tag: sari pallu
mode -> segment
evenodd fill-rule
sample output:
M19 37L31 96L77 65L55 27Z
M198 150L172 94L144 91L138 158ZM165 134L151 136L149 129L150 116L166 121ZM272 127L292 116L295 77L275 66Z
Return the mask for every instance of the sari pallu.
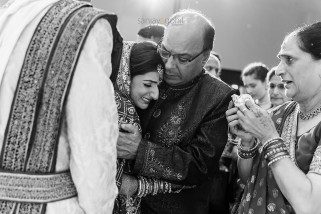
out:
M283 195L278 186L274 178L272 171L268 166L261 148L260 148L258 153L254 158L251 173L246 185L238 211L238 214L263 214L267 213L293 214L294 210ZM299 108L295 102L287 103L274 111L272 118L279 133L284 140L290 154L291 160L295 162L296 131L297 127L297 117L299 110Z

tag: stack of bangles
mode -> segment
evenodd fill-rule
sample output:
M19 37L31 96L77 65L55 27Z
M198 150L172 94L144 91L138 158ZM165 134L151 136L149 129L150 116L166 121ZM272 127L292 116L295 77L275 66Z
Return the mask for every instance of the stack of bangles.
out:
M240 158L244 159L248 159L253 158L256 154L258 150L258 143L256 140L255 143L253 147L249 148L244 148L241 143L241 141L238 145L238 151L237 153Z
M171 183L165 182L167 181L162 181L154 179L151 179L143 177L139 177L138 182L138 191L137 196L140 197L144 197L147 195L151 195L149 194L155 195L159 193L171 193L172 191Z
M274 163L284 158L290 158L290 156L286 146L283 139L279 137L275 138L273 138L267 141L263 144L263 151L265 152L265 156L264 157L267 161L269 166Z

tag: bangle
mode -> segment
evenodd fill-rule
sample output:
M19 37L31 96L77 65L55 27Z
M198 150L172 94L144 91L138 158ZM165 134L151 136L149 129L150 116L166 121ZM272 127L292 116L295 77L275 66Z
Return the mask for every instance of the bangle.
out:
M153 191L152 195L156 195L158 191L158 181L154 179L153 178L153 183L154 185L153 188L154 186Z
M283 141L284 140L280 137L277 137L269 139L267 141L263 142L263 147L262 145L263 149L263 150L270 144L276 142L277 141L281 141L279 140Z
M242 143L238 144L238 151L237 153L240 158L244 159L248 159L252 158L256 155L258 148L259 143L256 140L255 143L253 147L251 148L245 148L240 144Z
M269 162L268 161L268 166L269 166L278 161L284 158L289 158L291 157L287 154L288 155L282 155L276 158L275 158Z
M290 157L289 153L286 146L283 142L284 142L282 138L278 137L279 138L274 138L267 141L265 143L263 146L263 149L265 153L264 157L267 161L269 166L274 163L281 159Z

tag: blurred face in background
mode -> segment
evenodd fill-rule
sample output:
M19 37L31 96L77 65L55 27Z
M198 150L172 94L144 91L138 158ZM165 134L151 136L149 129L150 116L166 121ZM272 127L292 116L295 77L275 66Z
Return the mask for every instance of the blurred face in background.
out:
M207 73L214 77L215 77L219 78L221 70L221 64L218 58L215 56L211 54L207 62L204 67Z
M291 100L290 98L286 97L285 92L285 85L282 81L281 77L274 75L273 75L269 81L268 86L269 84L269 93L271 102L273 106L274 107L282 104L287 101Z
M242 79L246 92L252 96L254 100L260 100L264 98L266 96L267 90L266 82L262 82L261 80L257 79L255 74L253 74L251 75L243 76Z

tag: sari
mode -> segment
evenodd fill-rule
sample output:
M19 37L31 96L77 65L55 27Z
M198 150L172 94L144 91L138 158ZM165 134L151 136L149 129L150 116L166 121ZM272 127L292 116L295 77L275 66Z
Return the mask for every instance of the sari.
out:
M284 140L290 155L291 160L305 173L311 172L321 174L321 146L320 142L321 122L316 126L301 136L297 137L297 121L299 110L299 105L294 102L288 102L273 111L272 120L273 120L280 135ZM294 210L282 193L277 184L274 178L272 171L268 166L261 147L258 154L253 158L253 165L249 179L247 181L240 205L238 211L239 214L263 214L268 213L295 214Z

